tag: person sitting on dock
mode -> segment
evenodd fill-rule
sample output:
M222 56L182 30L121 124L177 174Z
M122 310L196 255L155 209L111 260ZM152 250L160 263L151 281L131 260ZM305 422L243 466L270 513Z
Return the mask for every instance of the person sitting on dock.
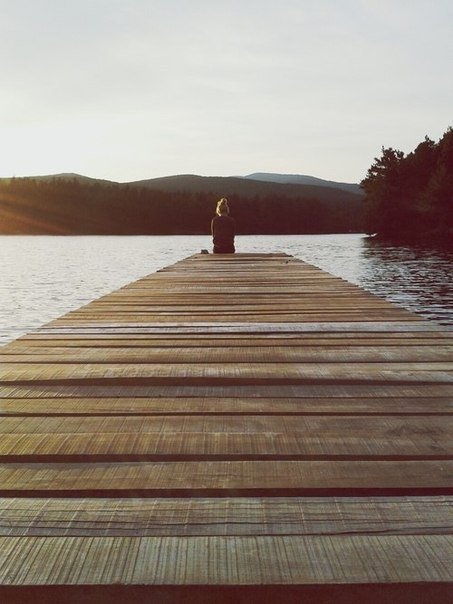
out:
M213 238L213 253L234 253L235 251L234 243L235 229L235 221L229 214L229 208L227 198L222 198L217 202L216 215L212 220L211 225L211 231Z

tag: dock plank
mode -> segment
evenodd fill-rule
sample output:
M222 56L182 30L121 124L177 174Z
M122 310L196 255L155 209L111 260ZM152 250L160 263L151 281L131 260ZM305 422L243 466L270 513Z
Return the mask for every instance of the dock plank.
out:
M431 601L445 602L453 581L453 333L406 310L290 256L279 254L194 255L60 317L0 349L0 597L17 603L39 597L46 601L80 601L77 587L94 589L91 601L248 601L259 592L262 601L306 601L315 593L317 602L409 602L422 593Z
M84 458L118 459L123 461L130 457L144 459L259 459L313 459L339 459L343 458L360 459L405 458L444 459L453 458L453 442L451 438L453 417L345 417L255 416L239 417L218 415L214 416L150 416L4 418L0 425L0 460L10 459L56 457L58 461Z
M363 396L335 397L315 397L311 396L287 398L279 397L211 397L183 396L178 398L137 396L132 395L118 398L97 396L76 396L72 397L52 396L56 393L20 389L19 394L29 394L29 397L0 398L0 416L25 416L44 417L75 415L83 416L122 415L134 416L163 415L233 415L239 417L246 415L353 415L369 416L420 415L424 416L453 414L453 396L410 397L377 395L368 397Z
M85 494L123 496L128 494L168 497L177 494L181 496L229 496L235 495L249 496L255 494L282 496L286 494L324 494L332 496L353 496L359 493L367 494L378 493L384 494L405 492L409 495L417 493L453 494L453 459L432 461L428 460L383 461L379 460L369 461L356 460L296 461L175 461L135 462L33 463L0 463L0 496L17 496L21 492L26 496L36 495L43 496L47 493L81 496Z
M374 363L359 363L353 366L349 363L261 363L123 363L98 364L94 363L3 363L0 367L0 379L3 383L20 382L32 382L117 379L146 379L150 382L166 380L192 382L200 384L227 381L231 383L261 382L288 383L301 381L346 383L369 382L409 382L453 383L453 362L440 362Z
M193 364L213 362L220 363L282 363L286 362L301 363L313 362L322 363L354 362L358 363L385 362L428 362L432 360L436 362L450 362L453 357L453 346L445 346L439 345L434 348L431 344L423 345L419 343L416 347L398 346L357 346L349 340L348 345L338 346L307 346L287 346L269 345L241 347L219 346L208 346L198 349L194 356L194 347L178 347L178 346L117 348L107 347L49 347L43 346L38 349L34 347L23 349L20 354L8 353L0 354L0 363L54 363L57 359L58 363L106 363L110 364L125 363L141 364L146 363L189 363Z
M453 539L444 535L350 536L261 536L247 537L0 537L0 580L3 585L41 585L46 584L97 585L116 584L197 585L330 584L430 582L448 582L452 580L453 554Z
M0 499L0 536L204 536L263 535L352 535L371 534L376 535L453 534L452 497L404 497L331 498L323 497L197 498L176 498L76 499L6 498Z

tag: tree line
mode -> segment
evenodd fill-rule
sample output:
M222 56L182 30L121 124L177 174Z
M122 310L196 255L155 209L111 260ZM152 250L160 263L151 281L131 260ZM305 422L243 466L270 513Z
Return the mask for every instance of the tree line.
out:
M214 213L217 196L207 192L183 191L171 192L121 184L58 178L43 179L23 178L14 178L0 181L0 232L22 234L110 234L114 235L183 234L204 234L210 231L210 222ZM238 234L268 234L360 232L362 228L360 212L361 206L361 196L351 194L348 200L320 200L314 197L299 197L271 194L249 196L234 194L228 196L232 214L236 220Z
M364 227L368 234L375 234L381 239L413 243L451 243L453 239L453 130L450 126L437 143L427 137L408 156L399 150L382 147L382 155L375 159L361 185L365 193Z

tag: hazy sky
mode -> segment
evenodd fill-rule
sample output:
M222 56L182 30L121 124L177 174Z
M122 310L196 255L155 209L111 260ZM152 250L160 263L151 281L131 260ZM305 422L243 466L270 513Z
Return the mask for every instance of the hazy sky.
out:
M411 151L427 134L436 141L453 121L453 1L445 0L0 0L0 176L76 172L95 177L126 181L183 173L207 175L242 175L257 171L308 174L334 180L359 181L383 145Z

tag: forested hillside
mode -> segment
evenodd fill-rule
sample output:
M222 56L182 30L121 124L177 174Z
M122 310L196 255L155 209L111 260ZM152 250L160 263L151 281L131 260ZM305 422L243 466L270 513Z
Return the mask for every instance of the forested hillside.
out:
M199 234L208 233L219 191L174 190L168 191L140 186L136 183L127 185L68 176L56 178L25 178L5 179L0 181L0 234L116 234L120 235L149 234ZM361 197L355 194L320 187L309 196L302 194L305 190L301 185L298 193L297 186L271 183L250 183L246 182L247 194L228 193L228 187L224 187L239 233L321 233L356 232L361 230ZM259 193L250 194L249 185L259 186Z
M359 184L331 181L307 175L293 174L258 173L254 173L243 177L247 179L266 182L272 182L288 184L302 184L310 186L320 186L348 191L361 195L362 191Z
M306 180L297 182L286 175L271 175L267 176L263 174L262 178L252 175L244 177L218 177L184 174L127 183L131 186L171 192L185 192L208 193L218 196L226 196L237 195L241 197L265 196L276 195L276 196L314 198L324 201L349 201L352 192L363 197L363 193L358 185L347 185L344 189L344 183L338 183L331 181L326 181L312 177L299 177ZM306 181L311 178L311 182Z
M382 154L369 169L366 177L361 183L365 193L365 229L370 234L375 234L381 239L408 242L453 243L453 129L449 128L437 143L426 137L413 152L406 155L401 151L390 148L382 148Z

